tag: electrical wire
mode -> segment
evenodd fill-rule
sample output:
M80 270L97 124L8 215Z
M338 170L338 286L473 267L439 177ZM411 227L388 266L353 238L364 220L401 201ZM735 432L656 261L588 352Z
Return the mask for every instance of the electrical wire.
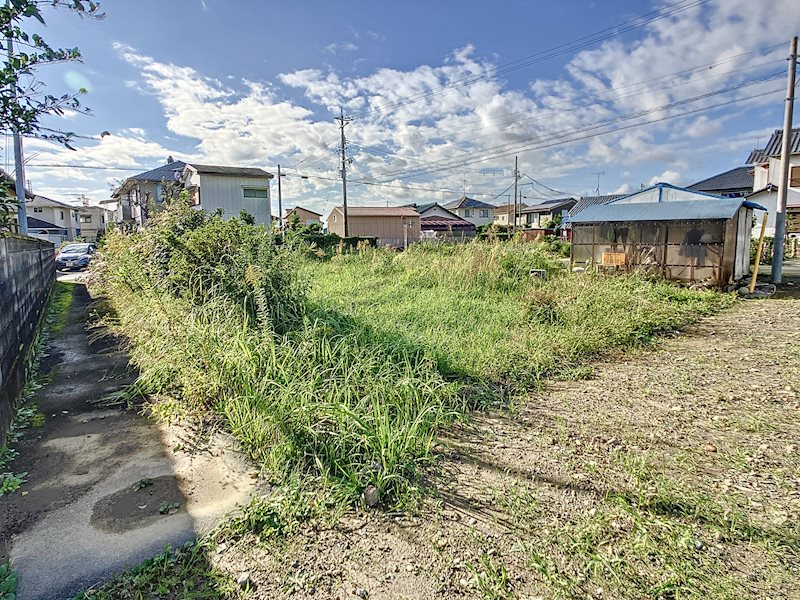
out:
M619 24L536 53L493 68L482 74L469 76L393 102L386 105L357 113L354 118L363 118L370 115L383 113L445 93L451 90L469 85L542 62L567 53L574 52L618 36L652 23L706 4L711 0L682 0L671 5L654 10Z
M386 180L403 177L418 176L443 170L453 170L457 168L495 158L509 155L527 148L531 142L536 143L562 138L566 136L616 124L617 123L639 118L718 95L727 93L783 77L783 72L777 72L766 76L696 96L669 103L653 108L626 114L581 128L564 130L552 133L548 136L516 141L498 145L484 149L482 154L478 154L473 151L463 151L459 157L428 163L433 167L429 169L404 169L391 171L380 176L382 180Z

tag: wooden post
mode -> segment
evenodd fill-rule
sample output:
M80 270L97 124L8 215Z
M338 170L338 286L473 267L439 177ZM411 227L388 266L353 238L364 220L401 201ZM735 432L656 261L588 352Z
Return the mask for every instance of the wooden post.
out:
M765 211L763 218L756 255L752 279L749 288L749 292L753 293L755 289L758 273L763 247L768 213Z

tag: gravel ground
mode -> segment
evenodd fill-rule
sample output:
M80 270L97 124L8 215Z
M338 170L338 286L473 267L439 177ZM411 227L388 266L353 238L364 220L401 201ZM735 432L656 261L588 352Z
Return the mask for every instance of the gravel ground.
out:
M800 453L800 343L800 299L741 302L724 314L704 320L683 333L660 342L655 349L606 358L596 363L592 379L554 383L550 388L519 401L510 411L477 415L470 424L455 428L441 439L439 468L432 478L436 492L417 515L350 514L332 528L308 528L286 543L259 544L252 536L218 550L213 562L234 576L249 571L253 598L300 597L329 598L616 598L620 597L677 598L800 598Z

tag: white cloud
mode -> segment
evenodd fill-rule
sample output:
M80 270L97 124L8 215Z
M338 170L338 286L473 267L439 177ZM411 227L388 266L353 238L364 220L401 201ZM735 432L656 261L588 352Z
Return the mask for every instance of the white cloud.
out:
M651 186L659 183L668 183L680 186L686 182L680 173L670 170L666 170L659 175L652 177L647 184Z
M335 146L339 134L333 119L340 105L359 118L347 127L352 168L353 203L449 198L446 194L358 185L360 179L384 181L392 184L461 190L465 170L472 193L500 192L509 179L481 176L482 167L510 168L515 153L520 156L522 169L569 191L587 187L586 174L595 171L626 172L625 178L646 180L652 172L664 171L652 180L684 181L715 152L747 152L761 130L741 133L732 130L732 114L770 102L780 102L780 94L673 121L657 122L664 116L782 86L782 81L767 82L664 111L654 108L743 83L753 77L784 69L784 46L758 52L800 29L800 16L792 0L775 0L768 11L750 0L714 0L708 4L647 25L633 41L615 39L572 56L562 77L533 81L517 91L492 74L497 61L478 57L472 44L457 49L440 61L406 70L381 68L362 76L348 76L334 69L311 68L282 73L275 82L217 80L189 67L164 62L122 44L114 46L122 59L139 71L139 80L125 84L156 97L162 108L170 144L185 149L181 154L147 138L152 132L133 127L81 149L81 159L123 166L159 163L167 154L205 162L267 166L305 161L301 169L321 179L286 179L285 194L318 210L338 200ZM343 53L358 50L353 42L335 42L326 47L326 53ZM301 92L309 109L288 99L287 88ZM48 160L68 161L63 150L50 146ZM610 129L596 124L622 118L614 127L631 127L595 136ZM353 30L353 39L381 39L381 35L369 30L361 37ZM413 170L436 168L442 169L412 179ZM454 85L466 79L475 81L469 86ZM482 162L461 165L477 156ZM70 172L77 182L86 175Z
M359 49L357 45L351 42L333 42L324 47L324 51L331 54L336 54L344 52L353 52Z
M636 190L629 183L624 183L610 193L613 194L629 194Z

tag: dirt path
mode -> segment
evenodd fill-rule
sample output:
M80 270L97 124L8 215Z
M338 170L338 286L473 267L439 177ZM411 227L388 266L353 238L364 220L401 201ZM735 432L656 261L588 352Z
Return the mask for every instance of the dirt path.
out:
M84 325L91 299L84 285L76 284L66 327L49 341L42 367L53 378L33 399L46 418L42 427L28 430L17 447L20 456L11 464L15 472L27 471L27 481L18 492L0 498L0 560L9 557L19 576L18 600L63 599L161 551L166 544L176 545L192 539L237 505L247 501L254 481L251 468L225 437L213 436L202 449L185 447L186 432L179 427L157 426L132 411L100 406L97 401L119 391L135 379L128 368L126 356L109 339L92 339ZM179 504L174 514L160 514L161 503Z
M250 570L257 598L292 597L335 598L676 598L800 598L800 368L800 299L743 302L720 316L706 319L680 336L661 341L656 349L599 362L592 380L559 383L523 402L510 413L480 415L469 425L452 431L441 447L443 458L436 483L439 494L418 517L351 515L332 530L307 530L279 553L248 538L218 554L217 563L233 573Z

